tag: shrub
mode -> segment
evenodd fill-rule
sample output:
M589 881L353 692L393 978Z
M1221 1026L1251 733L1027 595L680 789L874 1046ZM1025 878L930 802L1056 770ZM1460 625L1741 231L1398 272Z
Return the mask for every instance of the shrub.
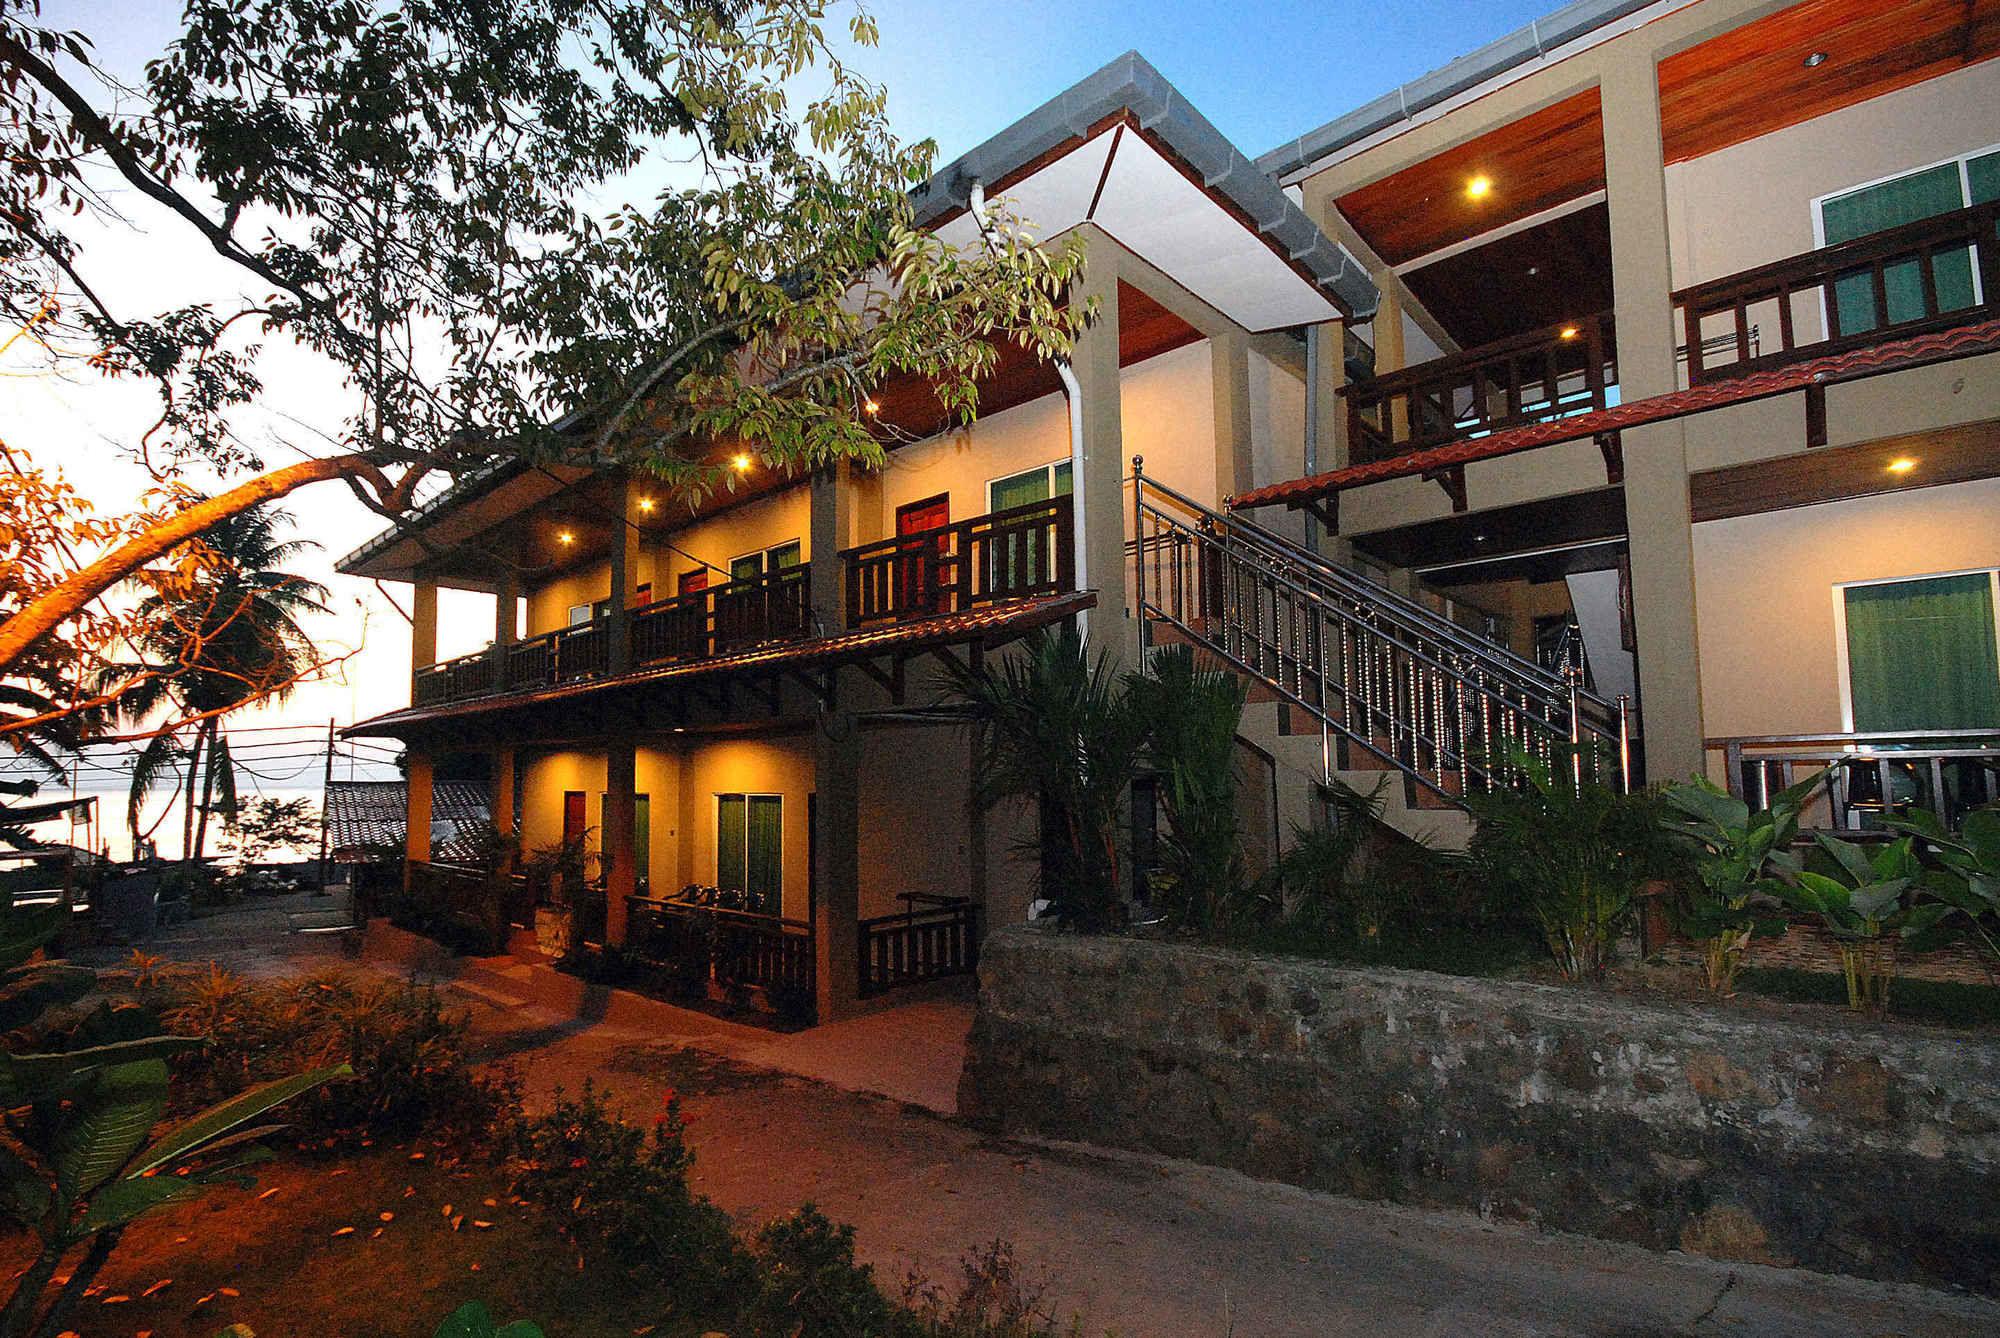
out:
M1160 842L1160 867L1148 874L1148 885L1172 922L1203 932L1213 932L1220 920L1240 907L1247 883L1241 852L1237 810L1236 739L1246 699L1247 681L1231 672L1198 667L1188 646L1175 646L1156 651L1144 673L1129 677L1126 693L1147 727L1147 754L1158 775L1158 790L1166 823Z
M1024 1280L1010 1244L997 1239L987 1246L970 1252L963 1258L958 1288L953 1295L915 1275L905 1284L901 1305L909 1324L925 1338L1052 1338L1057 1332L1053 1315L1044 1308L1044 1286Z
M206 973L156 981L164 1019L171 1028L212 1038L209 1047L177 1057L177 1075L189 1103L214 1100L303 1067L347 1062L355 1070L351 1079L322 1088L295 1104L293 1112L304 1142L339 1143L362 1137L390 1138L426 1135L450 1142L483 1141L518 1105L518 1085L510 1075L478 1074L468 1058L465 1018L447 1011L434 988L331 972L253 983L211 965Z
M1686 885L1680 915L1681 931L1704 947L1704 982L1713 993L1731 994L1754 938L1780 935L1786 924L1779 904L1785 898L1784 882L1797 876L1801 864L1790 848L1797 835L1802 809L1827 776L1824 770L1775 796L1766 810L1756 811L1704 779L1666 789L1662 797L1669 811L1667 826L1691 846L1697 878Z
M574 1100L558 1091L548 1113L518 1121L511 1135L511 1150L516 1163L514 1194L549 1213L584 1265L644 1271L657 1279L680 1305L699 1307L742 1288L747 1270L724 1213L689 1187L687 1176L693 1160L677 1100L669 1093L650 1130L642 1130L617 1119L589 1082Z
M756 1235L752 1251L757 1268L756 1287L744 1318L752 1333L790 1338L879 1338L898 1331L909 1332L909 1315L897 1315L876 1284L870 1266L855 1262L852 1226L833 1223L809 1203L792 1215L767 1223Z
M1683 863L1658 819L1658 797L1648 792L1624 793L1594 780L1577 780L1577 770L1588 774L1593 768L1572 766L1573 758L1559 751L1555 765L1513 748L1510 760L1524 778L1519 787L1467 798L1478 824L1465 856L1468 866L1503 896L1529 909L1560 972L1570 979L1601 978L1642 885L1661 877L1681 874Z

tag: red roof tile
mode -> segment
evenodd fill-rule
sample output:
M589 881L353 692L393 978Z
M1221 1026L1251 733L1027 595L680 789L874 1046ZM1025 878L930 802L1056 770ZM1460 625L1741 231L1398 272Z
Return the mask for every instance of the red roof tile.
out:
M1533 424L1250 490L1229 500L1231 510L1275 504L1303 505L1345 489L1394 478L1425 474L1450 467L1647 424L1807 388L2000 349L2000 319L1897 340L1726 379L1585 414Z

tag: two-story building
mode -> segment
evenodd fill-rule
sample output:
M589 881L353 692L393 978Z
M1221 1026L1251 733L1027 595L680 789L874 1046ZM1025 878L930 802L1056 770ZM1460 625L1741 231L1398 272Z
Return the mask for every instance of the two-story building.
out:
M1995 798L2000 688L1994 609L2000 520L2000 4L1849 0L1583 0L1251 162L1135 53L1122 57L944 169L916 197L921 221L970 245L983 197L1003 194L1046 235L1082 238L1098 315L1064 370L1011 355L990 381L976 426L951 431L921 384L882 387L881 416L909 437L881 468L782 478L743 457L738 488L693 507L620 476L507 463L463 482L341 568L416 589L412 706L354 727L408 747L411 860L428 861L427 778L439 757L475 749L490 756L495 818L531 850L571 839L602 852L606 940L656 933L685 886L725 887L753 982L811 990L825 1019L895 985L969 967L980 923L1020 918L1033 894L1031 812L980 813L970 801L971 732L941 694L940 659L967 663L1065 618L1128 665L1161 641L1190 640L1253 679L1244 743L1251 840L1269 853L1329 775L1391 777L1390 822L1451 839L1458 795L1505 779L1505 753L1593 741L1610 776L1710 774L1755 789L1822 755L1846 759L1832 822L1912 799L1956 809ZM436 664L438 588L494 595L493 647Z

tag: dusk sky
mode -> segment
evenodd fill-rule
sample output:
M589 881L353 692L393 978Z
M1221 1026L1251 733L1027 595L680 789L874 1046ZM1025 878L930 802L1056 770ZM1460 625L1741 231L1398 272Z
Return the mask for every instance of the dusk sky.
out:
M1343 0L1186 5L1080 0L999 5L888 0L871 6L881 25L881 45L854 57L858 66L889 87L894 124L905 138L935 137L942 162L968 149L1128 48L1136 48L1248 155L1253 157L1540 15L1550 0L1439 0L1389 5ZM335 615L314 631L329 645L361 646L342 675L300 690L286 704L243 714L238 725L356 719L407 703L408 624L372 584L332 575L331 562L381 525L338 487L321 486L295 496L286 506L323 550L304 569L328 581ZM144 482L122 450L153 413L151 393L86 377L20 377L23 366L0 367L12 376L5 436L44 464L60 463L106 510L130 511ZM237 292L239 279L171 223L132 210L147 239L111 238L95 254L127 308L139 313ZM268 443L267 464L322 450L349 407L344 389L309 359L274 346L265 354L266 401L249 420L252 438ZM106 68L130 79L179 32L179 6L171 0L49 0L42 19L89 33ZM490 634L490 602L445 593L440 655L475 650Z

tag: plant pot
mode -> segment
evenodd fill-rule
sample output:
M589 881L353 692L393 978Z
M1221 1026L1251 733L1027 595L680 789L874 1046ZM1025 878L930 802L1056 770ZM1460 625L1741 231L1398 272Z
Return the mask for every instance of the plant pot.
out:
M569 908L542 906L535 909L535 930L538 947L548 957L559 960L569 956L574 941L572 912Z

